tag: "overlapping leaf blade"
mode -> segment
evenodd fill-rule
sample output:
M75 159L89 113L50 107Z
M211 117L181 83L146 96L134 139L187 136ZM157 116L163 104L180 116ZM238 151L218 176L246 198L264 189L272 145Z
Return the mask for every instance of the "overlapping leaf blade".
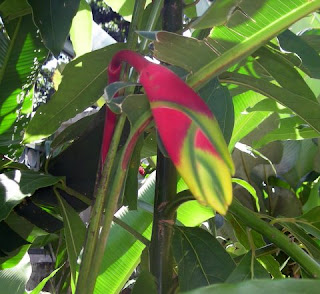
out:
M9 43L4 34L0 33L1 46L0 77L0 118L1 122L0 131L1 136L0 143L0 149L2 153L7 154L10 150L17 149L19 143L21 139L21 134L23 127L28 121L27 115L32 111L32 85L37 74L39 66L44 60L47 54L47 51L42 44L39 36L36 32L36 28L33 23L30 15L12 21L8 27L10 41Z

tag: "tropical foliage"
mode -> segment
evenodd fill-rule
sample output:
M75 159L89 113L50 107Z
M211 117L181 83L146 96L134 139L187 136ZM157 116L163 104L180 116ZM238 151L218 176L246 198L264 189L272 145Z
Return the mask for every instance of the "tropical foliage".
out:
M31 271L28 249L48 247L55 262L53 271L31 293L39 293L50 279L54 293L117 293L128 290L134 293L247 293L259 292L317 293L320 276L320 50L320 0L219 0L211 1L153 0L103 0L106 4L130 22L129 34L124 43L111 42L97 49L91 8L85 0L48 1L30 0L0 0L0 117L0 150L2 155L0 181L0 286L3 293L24 293ZM74 54L63 69L57 69L53 80L55 92L46 103L35 85L39 79L39 70L49 57L61 55L70 36ZM35 165L21 163L25 157L31 163L34 148L41 152ZM91 218L83 221L78 214L89 207ZM94 110L84 115L89 108Z

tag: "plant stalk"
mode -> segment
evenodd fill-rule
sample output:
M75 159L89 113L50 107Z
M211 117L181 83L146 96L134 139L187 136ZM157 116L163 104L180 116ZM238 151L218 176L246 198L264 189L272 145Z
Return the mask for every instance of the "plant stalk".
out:
M164 208L175 199L176 194L177 172L171 160L163 155L158 147L157 158L156 187L155 191L154 212L152 233L150 251L150 267L151 273L155 276L157 283L157 289L159 294L164 294L173 293L174 287L173 256L171 246L173 234L173 227L176 218L176 214L174 210L169 211ZM167 31L174 32L181 31L182 29L183 1L181 0L164 0L163 12L163 29Z
M243 206L235 199L229 209L229 212L235 215L241 219L245 225L253 229L259 233L267 237L270 241L276 245L288 255L303 267L306 272L316 279L320 279L320 265L311 257L295 243L290 240L289 238L276 228L264 221L260 218L254 212Z

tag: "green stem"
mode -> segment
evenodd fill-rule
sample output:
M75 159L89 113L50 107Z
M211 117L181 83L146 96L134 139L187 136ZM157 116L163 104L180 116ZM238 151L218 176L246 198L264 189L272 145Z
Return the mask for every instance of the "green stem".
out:
M111 220L116 206L117 199L110 199L107 194L109 183L109 181L120 139L126 119L126 115L121 115L117 123L106 160L103 167L102 174L98 181L95 195L96 200L91 213L91 218L87 234L86 243L84 249L83 258L81 263L78 281L76 290L76 294L89 294L93 293L96 280L99 271L101 260L97 263L94 263L95 259L95 253L97 249L98 242L101 222L104 209L106 209L106 219L112 214ZM135 30L140 26L146 0L136 0L128 38L128 49L134 49L137 42L137 37ZM110 202L113 204L114 208L110 207ZM95 271L91 269L95 267ZM110 221L109 228L111 225L111 221ZM106 229L109 231L110 228Z
M245 225L253 229L259 233L267 237L270 241L276 245L288 255L303 267L306 272L315 278L320 279L320 265L311 257L295 243L291 242L289 238L277 229L261 219L252 211L243 206L235 199L229 209L229 212L235 215L240 218Z
M153 31L159 18L161 8L163 5L163 0L155 0L152 5L152 9L145 28L143 29L146 31ZM149 41L145 38L143 38L140 45L140 51L142 52L146 49L148 42Z
M87 234L87 238L80 270L76 293L79 294L88 294L93 292L97 276L93 274L92 268L97 266L94 262L95 253L98 242L101 220L102 215L105 208L105 202L110 202L110 197L106 197L112 168L115 157L125 121L126 121L126 115L121 115L117 123L111 143L107 158L103 167L102 175L99 181L96 193L96 201L93 208ZM105 210L109 212L111 210Z
M173 235L173 226L175 222L176 216L175 210L167 211L166 206L174 200L176 195L177 172L171 160L165 157L158 148L157 157L157 163L156 182L154 208L153 224L150 251L150 268L151 272L155 277L157 281L157 289L158 294L167 294L173 292L174 286L173 256L171 246ZM164 0L163 12L163 29L167 31L173 32L182 31L183 0Z

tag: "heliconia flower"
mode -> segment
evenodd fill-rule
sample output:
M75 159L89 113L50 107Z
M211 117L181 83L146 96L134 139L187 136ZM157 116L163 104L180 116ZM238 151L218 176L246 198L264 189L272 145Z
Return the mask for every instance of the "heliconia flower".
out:
M122 62L128 62L139 74L139 81L143 86L150 103L151 109L159 135L167 152L175 166L197 200L204 205L209 205L220 213L225 214L232 201L232 193L231 174L235 173L232 160L220 129L216 120L208 107L198 94L176 75L166 67L149 62L142 56L132 51L123 50L116 53L108 67L109 83L119 79ZM107 120L114 118L107 112ZM107 122L106 127L113 125Z

